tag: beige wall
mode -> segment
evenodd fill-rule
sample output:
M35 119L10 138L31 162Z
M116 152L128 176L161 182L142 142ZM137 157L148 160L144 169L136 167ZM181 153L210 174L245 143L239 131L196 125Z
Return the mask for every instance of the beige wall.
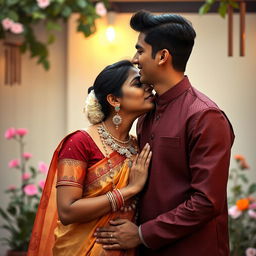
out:
M2 192L10 185L15 184L20 185L18 171L13 169L7 169L8 161L19 156L15 141L8 141L4 139L4 132L8 127L26 128L30 131L26 138L27 145L26 150L34 155L30 163L37 167L38 161L44 161L49 164L54 149L59 141L66 132L66 33L64 28L64 32L58 33L57 41L50 48L51 55L50 60L52 66L50 71L45 71L41 66L35 65L36 61L30 59L28 54L22 57L22 85L10 87L3 84L3 44L0 45L0 118L0 198L1 206L5 205L7 201L7 196ZM44 39L44 35L40 26L36 28L38 33ZM5 255L3 247L0 245L0 254ZM4 230L0 229L0 236L1 238ZM0 219L0 225L2 225L2 219Z
M68 24L67 35L63 32L59 34L57 42L51 47L51 70L47 72L35 64L35 60L30 60L28 55L23 56L23 81L21 86L7 87L2 84L3 73L0 73L1 78L0 91L0 145L1 149L0 160L0 185L1 191L10 184L19 181L15 170L10 170L6 167L9 160L18 155L13 141L6 141L3 137L5 129L11 126L28 128L30 132L27 138L27 150L35 155L32 164L36 164L40 159L49 163L51 155L58 142L66 132L86 127L88 124L82 111L88 87L91 86L96 76L106 65L124 58L131 58L135 52L134 47L138 34L129 28L129 14L120 14L116 18L117 41L113 44L107 44L104 33L107 21L101 20L98 24L98 32L87 40L81 34L76 32L75 15ZM200 17L196 14L186 15L187 19L191 20L197 32L197 37L195 47L188 65L187 72L193 85L214 100L228 115L234 127L236 134L236 139L233 149L233 153L244 154L252 167L256 165L255 151L256 123L255 109L256 83L255 73L256 61L256 14L247 14L246 19L246 57L238 57L239 16L235 15L234 58L227 57L227 37L226 21L215 14ZM3 66L3 57L2 46L0 46L0 66ZM1 192L1 205L6 203L6 196ZM255 167L253 177L256 178ZM4 232L0 229L0 236ZM42 32L39 27L38 32Z

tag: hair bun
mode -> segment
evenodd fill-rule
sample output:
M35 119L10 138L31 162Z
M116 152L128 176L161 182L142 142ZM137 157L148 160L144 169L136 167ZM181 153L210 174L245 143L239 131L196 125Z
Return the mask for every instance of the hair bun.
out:
M86 103L85 108L89 122L92 124L97 124L104 120L104 114L102 111L101 104L100 106L99 102L96 97L94 92L93 87L91 87L87 90L90 91L86 99Z
M90 92L95 88L92 86L88 88L88 94L90 94Z

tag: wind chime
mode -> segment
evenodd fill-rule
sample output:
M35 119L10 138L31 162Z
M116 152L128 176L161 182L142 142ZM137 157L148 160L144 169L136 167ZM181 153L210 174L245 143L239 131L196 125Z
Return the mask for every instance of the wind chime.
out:
M246 4L243 0L239 3L240 7L240 34L239 38L240 46L240 56L245 56L245 35L246 37L245 30L245 20L246 8ZM228 56L233 56L233 12L234 14L233 8L230 4L228 7Z
M13 86L14 85L20 85L21 83L21 58L20 45L22 45L18 42L6 41L4 43L4 53L5 65L4 63L5 68L4 77L4 81L5 85Z

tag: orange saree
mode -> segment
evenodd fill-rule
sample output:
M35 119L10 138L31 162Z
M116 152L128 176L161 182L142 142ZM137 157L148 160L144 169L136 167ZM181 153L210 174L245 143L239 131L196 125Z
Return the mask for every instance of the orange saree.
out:
M96 228L107 225L111 219L124 218L134 221L135 215L135 210L124 212L120 211L114 212L110 212L104 216L85 223L75 223L64 226L58 219L56 200L56 187L57 177L61 171L62 175L68 175L72 168L72 164L63 162L58 168L58 155L66 137L57 148L53 156L47 177L46 183L43 192L37 213L32 233L27 256L49 256L54 255L61 256L65 255L80 256L102 256L106 255L117 256L135 256L135 250L122 250L110 251L104 250L100 244L95 243L94 233ZM110 171L107 162L107 157L101 160L86 170L86 174L84 179L83 194L83 198L96 197L105 194L112 189L112 180L117 188L121 188L126 186L128 181L129 173L128 159L114 151L110 156L114 172L114 178L109 177ZM76 163L76 179L79 180L84 175L83 168Z

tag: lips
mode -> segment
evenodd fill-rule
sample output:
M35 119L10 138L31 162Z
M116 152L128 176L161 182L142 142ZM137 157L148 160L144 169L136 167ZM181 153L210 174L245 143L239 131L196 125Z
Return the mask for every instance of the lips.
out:
M143 99L145 100L149 100L147 99L153 98L154 95L153 94L149 94L146 98Z

